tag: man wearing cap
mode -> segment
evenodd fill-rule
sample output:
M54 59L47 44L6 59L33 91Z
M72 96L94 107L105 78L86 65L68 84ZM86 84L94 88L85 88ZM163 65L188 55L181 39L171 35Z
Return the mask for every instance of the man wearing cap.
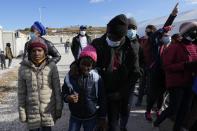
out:
M80 26L79 30L79 34L73 38L71 46L71 50L74 57L76 61L77 60L82 49L87 46L87 45L91 43L91 39L89 35L87 35L86 30L87 28L86 27L82 25L83 26Z
M127 18L124 14L120 14L111 19L107 25L107 30L105 34L100 38L95 39L92 43L92 45L96 48L97 54L97 61L96 66L99 70L100 68L100 73L102 77L104 82L104 86L106 90L107 98L107 104L108 112L107 110L108 119L108 123L109 131L126 131L126 129L122 129L119 125L119 120L120 122L119 115L126 116L128 112L128 102L130 93L129 92L129 86L131 86L139 76L139 67L136 61L137 56L136 56L132 47L131 46L130 41L127 36L126 38L128 27L128 23Z
M30 41L28 41L25 45L24 53L23 58L24 60L28 55L28 51L27 53L28 46L30 42L38 37L42 38L45 42L47 46L48 50L48 55L52 57L52 59L50 59L56 63L60 61L61 57L60 53L58 51L52 43L41 36L47 35L46 34L46 29L40 22L36 21L31 27L30 37Z

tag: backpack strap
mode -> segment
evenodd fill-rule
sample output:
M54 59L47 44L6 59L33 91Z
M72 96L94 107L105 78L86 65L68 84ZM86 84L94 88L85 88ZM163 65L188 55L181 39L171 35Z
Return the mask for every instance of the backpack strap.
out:
M97 69L96 71L95 69L91 71L91 75L94 82L95 82L94 87L95 85L96 96L98 99L98 89L99 91L98 87L99 88L98 84L100 77L98 74Z
M71 93L74 92L74 89L70 81L69 74L68 72L65 78L65 82L67 85L69 89L70 94Z

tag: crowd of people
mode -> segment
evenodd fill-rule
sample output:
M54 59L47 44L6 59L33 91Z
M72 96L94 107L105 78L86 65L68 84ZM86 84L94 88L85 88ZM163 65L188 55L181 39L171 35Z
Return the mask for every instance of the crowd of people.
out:
M73 40L71 45L71 49L74 59L70 66L70 70L65 77L63 86L60 88L60 80L56 63L62 58L58 51L51 42L41 37L46 34L46 29L41 23L36 21L31 27L31 39L25 45L25 52L19 69L18 84L18 101L19 117L21 122L27 123L30 131L51 131L51 128L62 115L63 103L67 103L71 113L69 123L68 131L80 131L81 127L86 131L129 131L127 127L131 106L132 96L136 84L139 79L139 88L138 99L135 105L140 107L143 101L143 97L146 93L146 109L145 116L146 120L153 123L153 128L157 128L166 118L170 118L175 122L172 131L195 131L191 128L196 125L197 121L197 65L197 21L185 22L181 25L178 33L171 36L169 32L173 30L172 24L178 13L177 4L162 28L158 29L153 25L147 25L145 31L146 35L140 38L137 34L138 25L133 17L128 18L123 14L117 15L108 22L106 32L102 37L93 40L87 35L85 26L80 26L79 33ZM165 109L161 108L166 96L169 96L169 101ZM153 110L156 114L156 120L152 118Z

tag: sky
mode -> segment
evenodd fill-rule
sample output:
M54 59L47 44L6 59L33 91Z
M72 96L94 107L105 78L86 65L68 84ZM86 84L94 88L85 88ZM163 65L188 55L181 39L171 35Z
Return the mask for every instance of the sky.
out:
M11 30L22 29L30 27L35 21L40 21L47 27L52 27L57 28L68 27L74 25L102 26L106 26L110 19L119 14L125 14L129 17L134 17L137 22L142 22L141 21L169 15L176 3L179 2L179 12L182 12L190 10L197 9L197 0L0 0L1 4L0 5L0 26L2 26L4 30Z

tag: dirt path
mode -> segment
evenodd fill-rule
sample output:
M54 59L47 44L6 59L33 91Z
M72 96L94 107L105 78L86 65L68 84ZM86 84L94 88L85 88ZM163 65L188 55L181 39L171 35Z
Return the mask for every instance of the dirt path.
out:
M0 103L2 102L4 97L8 94L8 92L16 90L16 82L15 82L17 79L17 69L13 69L5 71L3 72L5 73L1 74L0 79Z

